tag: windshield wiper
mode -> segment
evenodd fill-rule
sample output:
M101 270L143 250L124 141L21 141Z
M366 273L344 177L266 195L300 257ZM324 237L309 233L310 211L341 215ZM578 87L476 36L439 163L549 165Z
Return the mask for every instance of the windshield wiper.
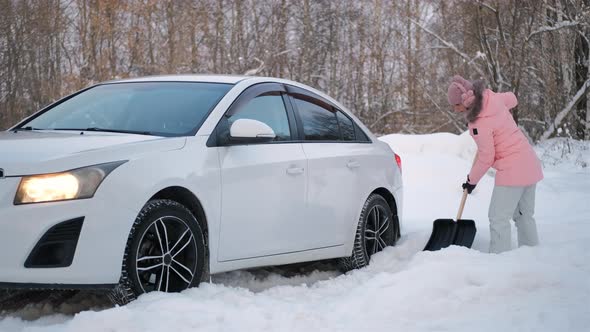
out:
M31 127L32 126L28 126L24 127L21 127L13 129L13 131L31 131L40 130L44 130L46 129Z
M145 135L149 135L156 136L152 132L146 131L121 130L117 129L110 129L95 127L91 127L89 128L54 128L51 130L72 131L83 131L104 132L121 133L134 134Z

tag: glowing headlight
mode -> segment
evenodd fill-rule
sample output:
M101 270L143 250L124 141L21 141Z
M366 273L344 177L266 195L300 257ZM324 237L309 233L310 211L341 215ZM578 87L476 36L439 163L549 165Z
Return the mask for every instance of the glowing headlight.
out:
M91 166L60 173L26 176L22 178L14 201L15 205L32 203L36 203L57 201L89 198L93 197L99 186L109 173L126 161L109 163Z
M69 173L61 173L59 174L43 175L23 178L20 185L19 191L20 203L27 203L73 199L78 195L79 187L78 179L73 175Z

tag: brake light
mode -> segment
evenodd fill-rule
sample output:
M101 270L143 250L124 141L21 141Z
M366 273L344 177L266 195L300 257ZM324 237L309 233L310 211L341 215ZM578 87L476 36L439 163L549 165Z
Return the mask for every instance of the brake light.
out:
M400 170L400 174L402 170L402 163L401 159L399 155L395 154L395 159L398 166Z

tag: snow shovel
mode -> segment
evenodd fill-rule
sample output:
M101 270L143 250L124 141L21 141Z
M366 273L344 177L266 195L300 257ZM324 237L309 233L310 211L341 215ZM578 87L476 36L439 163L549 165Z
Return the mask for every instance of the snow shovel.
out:
M448 219L438 219L433 222L433 231L424 251L435 251L453 245L463 246L469 248L472 246L476 232L476 228L474 220L461 219L468 193L466 189L464 189L462 198L456 220Z

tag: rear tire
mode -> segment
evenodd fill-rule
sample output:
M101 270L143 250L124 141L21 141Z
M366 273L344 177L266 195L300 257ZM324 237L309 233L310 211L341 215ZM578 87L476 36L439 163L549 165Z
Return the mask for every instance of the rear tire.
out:
M363 268L369 264L371 256L381 251L388 246L394 246L399 236L399 224L388 203L383 197L377 194L371 194L365 203L362 209L358 224L354 242L352 255L341 259L341 266L346 271Z
M199 285L204 271L205 263L205 238L200 226L193 214L184 206L172 200L153 200L146 204L136 219L128 238L123 261L121 278L117 287L109 293L109 297L114 304L124 305L136 299L139 295L153 291L172 292L179 292Z

